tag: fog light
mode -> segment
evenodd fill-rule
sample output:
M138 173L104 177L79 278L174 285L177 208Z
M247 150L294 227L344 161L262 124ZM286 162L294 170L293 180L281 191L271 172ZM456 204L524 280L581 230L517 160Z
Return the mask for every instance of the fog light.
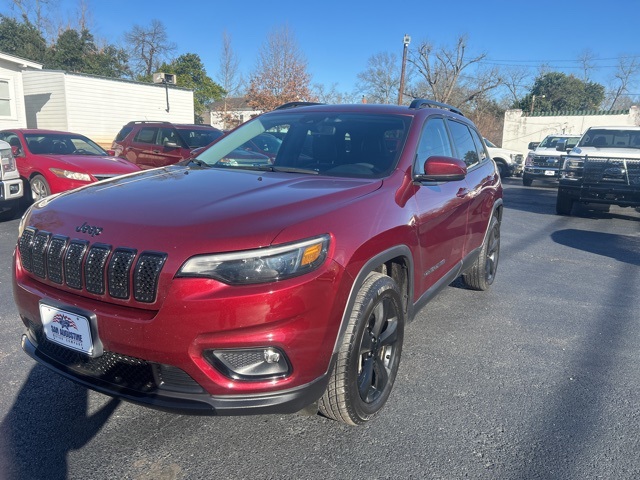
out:
M203 353L206 360L225 375L233 379L248 380L262 380L270 378L281 378L289 375L290 371L289 363L284 353L280 350L274 347L259 347L261 348L241 349L207 350Z
M19 193L20 189L20 185L18 184L12 184L14 185L10 185L10 194L14 195L15 194Z

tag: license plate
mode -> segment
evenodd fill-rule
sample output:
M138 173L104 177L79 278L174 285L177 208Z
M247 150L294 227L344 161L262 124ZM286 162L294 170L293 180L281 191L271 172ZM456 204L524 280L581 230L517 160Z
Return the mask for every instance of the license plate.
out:
M553 176L557 173L555 171L547 170L545 170L544 175L549 176Z
M84 316L48 305L40 303L40 313L45 335L48 340L52 342L82 353L93 356L94 350L89 319Z

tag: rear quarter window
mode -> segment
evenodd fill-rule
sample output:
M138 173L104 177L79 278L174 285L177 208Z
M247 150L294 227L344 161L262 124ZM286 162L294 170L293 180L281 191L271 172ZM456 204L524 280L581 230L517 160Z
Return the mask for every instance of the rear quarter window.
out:
M132 131L134 127L123 127L118 133L116 136L115 141L121 141L125 139Z

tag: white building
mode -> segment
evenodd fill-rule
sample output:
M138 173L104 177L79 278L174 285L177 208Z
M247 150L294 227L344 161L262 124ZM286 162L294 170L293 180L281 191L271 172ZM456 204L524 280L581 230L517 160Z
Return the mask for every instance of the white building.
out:
M105 147L110 147L113 140L124 124L136 120L169 121L175 123L194 123L194 106L192 90L166 84L153 84L52 70L42 70L42 65L0 53L0 129L13 128L35 128L68 131L83 134ZM2 98L3 78L10 97L10 115L2 116Z
M213 103L210 108L209 117L209 123L214 127L223 130L231 129L238 125L243 123L264 112L260 110L256 110L249 106L245 97L231 97L226 99L220 100Z
M581 134L590 127L599 126L640 126L640 108L633 105L630 109L613 111L559 112L553 115L549 114L527 114L519 109L505 111L505 116L503 130L502 147L522 152L526 155L529 142L539 142L550 134Z
M26 120L23 81L23 73L31 71L37 71L42 69L42 65L34 62L0 52L0 129L15 128L22 128L26 127Z

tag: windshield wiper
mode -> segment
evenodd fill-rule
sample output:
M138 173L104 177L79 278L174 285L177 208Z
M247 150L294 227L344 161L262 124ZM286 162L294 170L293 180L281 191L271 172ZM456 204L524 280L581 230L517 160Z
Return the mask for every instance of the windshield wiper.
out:
M217 164L214 166L219 167L227 169L234 169L253 170L271 172L297 173L304 174L318 175L320 173L317 171L312 169L308 169L293 167L282 166L264 165L231 165Z
M319 173L318 171L311 169L299 168L295 167L277 166L272 166L270 171L276 172L295 173L307 174L318 175Z

